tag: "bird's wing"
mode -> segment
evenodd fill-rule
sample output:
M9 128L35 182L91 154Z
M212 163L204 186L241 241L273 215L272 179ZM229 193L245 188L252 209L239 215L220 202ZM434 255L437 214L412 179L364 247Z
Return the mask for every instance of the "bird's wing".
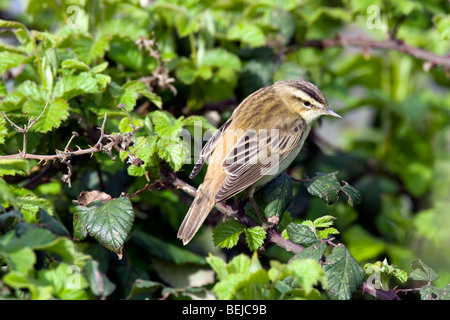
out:
M193 168L192 172L191 172L189 177L192 179L193 178L199 173L205 162L208 157L217 145L222 137L223 133L228 127L231 123L231 118L226 122L225 122L207 142L200 153L197 161Z
M289 127L278 130L269 130L266 135L250 130L245 133L227 155L222 162L222 167L227 174L225 179L215 197L216 202L223 201L233 196L252 185L267 174L273 175L278 172L277 167L284 158L294 149L298 146L306 129L306 125L302 119Z

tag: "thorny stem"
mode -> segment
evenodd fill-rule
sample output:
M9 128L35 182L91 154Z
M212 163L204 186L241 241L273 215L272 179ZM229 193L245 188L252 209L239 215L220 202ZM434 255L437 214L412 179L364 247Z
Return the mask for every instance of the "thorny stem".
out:
M117 146L122 150L128 150L128 148L135 132L137 130L142 127L136 127L131 120L131 117L127 111L122 107L130 119L133 130L126 134L108 135L104 131L107 118L107 114L105 114L100 128L100 136L96 144L92 147L86 149L82 149L77 146L79 150L73 151L69 151L69 146L75 137L80 135L76 132L72 132L72 135L65 147L63 151L57 149L55 155L43 155L29 154L26 152L27 146L27 135L29 130L41 117L44 113L49 103L47 103L42 112L36 119L30 118L29 123L22 128L10 120L3 111L3 115L14 128L19 132L24 134L23 146L23 150L16 154L6 155L0 155L0 159L30 159L39 160L39 163L43 161L45 165L49 161L54 161L59 160L68 167L68 173L63 175L62 180L70 185L71 185L70 179L72 171L72 167L70 163L70 158L77 156L88 154L92 155L97 152L105 152L111 157L112 161L116 158L112 156L112 148ZM110 141L104 145L103 141L105 139Z

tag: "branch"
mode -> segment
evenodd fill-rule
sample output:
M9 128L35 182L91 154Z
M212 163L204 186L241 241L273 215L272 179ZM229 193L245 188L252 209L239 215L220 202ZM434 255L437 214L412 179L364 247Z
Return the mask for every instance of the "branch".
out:
M429 64L428 68L439 66L443 67L446 69L450 69L450 55L446 56L441 56L426 50L408 45L404 41L397 39L390 39L383 41L377 41L362 37L345 38L337 37L332 39L307 40L300 45L304 47L312 47L321 49L325 49L331 47L362 47L366 53L366 51L372 49L382 49L398 51L412 56L419 59L423 60Z
M226 204L221 202L215 204L216 209L227 216L235 219L241 223L249 227L252 227L257 225L254 221L241 210L237 210ZM172 185L178 189L194 197L197 195L197 189L179 178L173 173L169 172L161 172L162 176L162 184ZM292 252L296 254L302 251L304 247L293 243L289 240L284 239L282 236L273 229L269 229L267 233L267 238L269 243L273 243L283 248L288 251Z
M112 154L113 147L130 152L129 160L136 164L142 161L129 151L129 147L134 144L134 134L141 126L136 127L133 122L130 115L121 104L120 106L126 113L129 118L131 123L132 131L122 134L110 135L105 133L104 131L107 118L107 114L105 114L100 129L100 137L94 146L90 146L90 148L82 149L78 146L78 150L74 151L69 151L69 147L74 138L80 135L76 132L72 132L72 135L65 147L63 151L57 149L55 155L43 155L29 154L26 152L27 146L27 135L29 130L40 118L44 113L48 104L47 102L41 114L34 120L32 116L27 124L22 128L9 119L6 114L2 112L4 116L13 127L19 132L24 134L23 145L23 149L16 154L6 155L0 155L0 159L30 159L39 160L39 163L43 161L45 163L58 160L67 166L68 172L62 176L62 180L71 186L71 182L70 178L72 173L72 167L70 163L70 159L75 156L79 156L87 154L91 154L92 155L97 152L104 152L108 154L113 162L116 158ZM104 139L109 142L104 143Z

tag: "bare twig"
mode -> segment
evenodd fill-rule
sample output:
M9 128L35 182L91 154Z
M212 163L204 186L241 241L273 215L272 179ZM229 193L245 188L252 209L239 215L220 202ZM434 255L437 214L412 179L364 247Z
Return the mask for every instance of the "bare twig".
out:
M432 67L441 66L446 69L450 69L450 55L442 56L423 49L411 46L401 40L392 38L382 41L377 41L363 37L357 37L347 38L337 37L333 39L329 39L307 40L300 45L304 47L312 47L321 49L325 49L331 47L361 47L365 50L378 49L395 50L412 56L425 61Z
M118 106L124 109L131 122L132 131L124 134L109 135L105 133L105 126L107 118L107 114L105 114L100 129L100 136L94 146L90 146L90 148L82 149L77 146L79 150L73 151L69 151L69 147L75 137L80 135L76 132L72 132L72 135L65 147L63 151L57 149L55 155L45 155L29 154L26 152L27 146L27 135L29 130L43 115L47 107L48 103L47 103L42 112L36 119L30 118L27 125L22 128L9 119L6 114L2 112L4 116L13 127L19 132L24 134L23 149L16 154L6 155L0 155L0 159L31 159L38 160L45 163L58 160L65 165L66 165L68 172L62 176L62 180L70 185L72 172L71 158L77 156L88 154L92 155L97 152L102 152L107 153L113 162L115 158L112 154L112 149L117 146L119 150L129 151L129 147L134 144L134 134L141 126L136 127L133 123L129 114L122 106ZM138 159L134 154L130 153L130 158L133 158L134 163ZM108 142L104 143L106 139Z

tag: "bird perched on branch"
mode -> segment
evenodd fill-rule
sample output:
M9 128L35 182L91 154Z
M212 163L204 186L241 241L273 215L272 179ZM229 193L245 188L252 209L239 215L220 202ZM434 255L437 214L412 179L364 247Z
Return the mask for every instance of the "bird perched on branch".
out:
M256 188L265 185L286 169L299 153L314 121L322 115L329 115L340 118L342 117L332 110L321 90L311 83L303 80L287 80L277 82L270 86L262 88L247 97L234 111L230 119L207 141L190 175L191 179L198 174L205 162L209 158L207 173L189 210L180 227L177 235L185 245L192 239L216 203L224 201L245 190L255 210L261 218L261 214L253 198Z

